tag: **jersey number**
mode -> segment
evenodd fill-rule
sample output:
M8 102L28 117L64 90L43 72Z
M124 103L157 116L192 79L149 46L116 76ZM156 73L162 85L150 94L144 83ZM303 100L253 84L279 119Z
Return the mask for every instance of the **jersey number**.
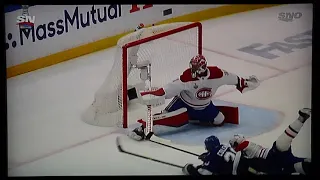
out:
M222 146L218 152L217 155L222 156L223 156L224 160L227 162L231 161L229 160L234 161L236 154L236 152L232 149L225 146Z
M225 161L229 162L230 160L233 161L234 161L236 154L234 152L230 151L226 151L223 156L225 160Z

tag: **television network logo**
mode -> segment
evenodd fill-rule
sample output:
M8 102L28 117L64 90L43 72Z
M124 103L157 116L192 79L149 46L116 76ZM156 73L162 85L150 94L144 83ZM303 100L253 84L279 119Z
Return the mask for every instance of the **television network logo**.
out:
M18 25L20 29L30 29L34 26L35 20L35 16L30 16L28 10L29 6L27 5L22 5L22 14L21 16L17 16L17 25Z

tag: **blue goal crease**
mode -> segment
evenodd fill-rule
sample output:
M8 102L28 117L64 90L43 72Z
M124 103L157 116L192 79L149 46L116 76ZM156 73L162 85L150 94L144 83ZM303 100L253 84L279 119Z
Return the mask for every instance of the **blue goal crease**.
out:
M240 121L239 125L231 124L225 124L221 127L206 127L189 124L180 127L173 130L171 129L167 131L162 131L158 133L154 132L158 137L170 140L176 143L190 145L202 145L206 137L213 135L217 136L222 142L227 142L235 134L242 134L248 137L256 136L270 131L274 129L282 122L283 118L282 114L276 110L272 110L246 105L217 100L214 101L215 105L235 106L239 107L239 116Z

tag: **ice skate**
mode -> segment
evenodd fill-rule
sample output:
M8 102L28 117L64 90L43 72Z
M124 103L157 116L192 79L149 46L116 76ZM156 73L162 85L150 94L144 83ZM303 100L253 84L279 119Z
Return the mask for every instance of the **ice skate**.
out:
M309 120L309 118L311 115L311 109L309 108L302 108L304 109L300 109L299 112L299 117L300 115L299 119L299 121L300 119L303 124L308 118Z
M140 141L144 140L145 138L144 128L142 124L141 126L136 128L128 134L129 137L135 140Z

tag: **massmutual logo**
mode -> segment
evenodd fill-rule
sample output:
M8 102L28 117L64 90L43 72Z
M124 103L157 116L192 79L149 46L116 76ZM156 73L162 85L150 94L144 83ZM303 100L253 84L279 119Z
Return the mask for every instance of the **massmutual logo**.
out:
M22 5L22 14L21 16L17 16L17 25L18 25L20 29L30 29L34 26L35 20L35 16L30 16L29 13L28 8L30 7L27 5Z
M15 48L19 46L22 46L28 42L32 42L41 41L49 38L53 38L70 32L72 29L73 31L89 27L93 25L99 24L117 19L122 17L122 10L120 4L112 4L114 5L97 6L93 5L88 7L87 11L83 12L79 11L79 5L72 9L69 8L62 11L62 18L53 19L49 21L40 23L35 23L35 17L29 14L28 10L28 6L23 6L22 15L17 17L17 24L19 27L18 34L14 34L9 31L6 35L6 39L5 48L7 51L10 47Z
M279 12L278 18L279 20L287 22L291 22L295 19L298 19L302 17L302 13L300 12L281 12L280 14Z
M37 15L37 23L35 23L36 17L31 15L33 13L28 11L29 5L22 5L22 15L17 17L16 23L19 29L17 33L8 32L6 35L5 49L15 48L19 46L22 46L29 42L35 42L44 40L50 38L54 38L70 32L78 30L100 24L113 21L119 18L123 17L122 6L121 4L114 4L110 5L103 5L95 6L97 5L87 6L87 10L80 10L78 5L73 8L67 8L61 11L62 17L48 21L44 21L40 22ZM130 14L136 13L153 7L153 4L146 4L142 5L132 4L129 10Z

